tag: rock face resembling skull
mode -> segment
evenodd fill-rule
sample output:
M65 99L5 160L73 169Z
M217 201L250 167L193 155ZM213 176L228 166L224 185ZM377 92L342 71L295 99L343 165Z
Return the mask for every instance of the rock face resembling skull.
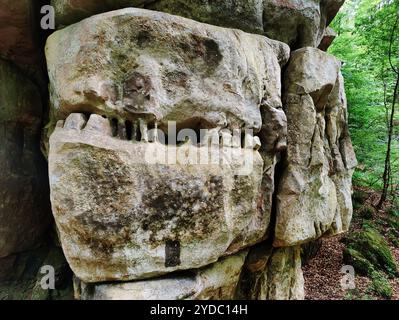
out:
M95 16L56 32L48 39L46 53L49 72L53 123L58 122L49 143L49 168L52 206L64 251L75 274L86 282L139 279L192 268L199 268L265 239L269 225L276 149L283 149L286 123L281 107L281 66L287 62L289 54L288 46L261 36L213 26L158 12L129 8ZM190 128L194 132L204 129L221 130L221 145L200 141L175 145L148 138L148 129L155 128L166 130L170 121L176 122L177 130ZM211 157L216 154L225 161L201 163L191 163L186 155L200 153ZM259 138L246 134L243 138L246 148L241 148L241 136L234 138L232 132L250 128L267 142L259 149ZM182 156L172 163L163 161L157 156L171 151ZM238 174L243 158L251 158L251 170L245 174Z

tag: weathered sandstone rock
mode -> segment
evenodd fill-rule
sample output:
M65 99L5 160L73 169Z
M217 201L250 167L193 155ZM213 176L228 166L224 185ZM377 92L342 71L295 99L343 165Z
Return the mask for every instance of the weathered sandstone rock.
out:
M61 240L68 259L76 274L85 281L136 279L177 270L203 266L216 261L219 257L260 241L265 237L270 218L276 152L285 146L286 119L281 109L281 94L280 65L286 62L289 50L286 45L260 36L203 24L175 16L141 9L125 9L93 17L54 33L47 42L47 50L53 118L64 119L73 111L93 113L87 123L83 114L71 114L62 128L57 128L50 140L50 177L53 209L61 234ZM148 144L147 125L165 129L169 121L176 121L178 130L182 128L195 130L211 128L217 133L223 128L238 130L242 127L267 134L273 132L262 147L257 136L245 135L245 147L251 145L255 150L237 147L231 133L220 131L223 147L193 146L189 144L182 147L166 146L158 142ZM213 165L187 165L182 162L176 165L162 162L148 163L147 152L167 153L167 149L179 152L220 154L233 152L227 161ZM251 161L251 171L245 175L238 174L244 158ZM164 252L177 245L178 257L170 258ZM143 141L135 144L120 139ZM112 120L112 126L100 114ZM255 151L260 148L264 159ZM106 171L90 170L96 167Z
M51 216L49 210L47 172L44 161L41 156L39 144L42 109L42 105L38 88L31 82L21 75L20 71L8 62L0 59L0 185L0 257L2 257L31 248L39 241L47 227Z
M262 300L304 300L304 281L301 266L300 247L274 248L268 243L261 243L251 248L242 271L240 280L235 298L239 299Z
M230 28L236 28L251 33L263 34L263 0L222 0L217 2L210 0L158 0L148 4L146 8L177 15L192 19L197 21Z
M48 39L46 52L50 79L51 100L56 119L65 119L72 111L94 113L127 120L141 117L149 121L156 120L161 128L165 128L168 120L178 121L178 128L239 128L246 127L259 131L262 123L260 105L265 97L272 106L281 105L280 65L288 59L289 51L286 45L261 36L248 34L237 30L225 29L162 13L140 9L125 9L95 16L56 32Z
M75 283L75 297L82 300L230 300L234 298L236 288L245 259L247 252L243 252L226 258L223 258L211 265L201 269L186 271L154 279L131 282L100 284L87 284L78 280Z
M128 7L135 7L140 6L146 3L152 2L153 0L82 0L51 0L51 4L55 10L56 24L62 26L69 25L78 22L83 19L99 13L120 9Z
M235 28L252 33L263 34L273 39L287 43L293 48L312 46L317 47L323 35L325 29L330 23L344 2L343 0L311 0L307 1L299 0L226 0L215 1L207 0L117 0L100 1L86 0L53 0L52 2L56 9L57 23L61 25L68 25L79 21L92 15L112 10L130 7L140 7L186 17L197 21L230 28Z
M79 278L87 282L139 279L179 270L199 267L212 263L225 254L229 254L260 241L264 238L270 215L258 207L262 199L261 186L263 162L258 152L251 149L213 146L196 147L188 143L181 146L166 146L158 142L131 141L112 136L109 120L93 114L87 123L81 114L73 114L68 117L63 128L57 127L50 139L49 167L52 207L59 231L62 245L72 269ZM221 161L203 164L190 164L190 154L209 154L209 159L216 159L219 154ZM253 168L245 175L239 175L243 158L248 158ZM176 164L169 164L163 155L171 151L178 155Z
M291 59L285 75L285 88L284 99L288 125L288 136L286 165L280 183L277 196L277 217L274 242L274 246L290 246L306 242L318 238L325 234L336 234L347 230L352 216L351 191L351 176L356 165L356 161L348 132L346 100L344 93L343 79L339 72L340 64L334 57L314 48L304 48L292 53Z

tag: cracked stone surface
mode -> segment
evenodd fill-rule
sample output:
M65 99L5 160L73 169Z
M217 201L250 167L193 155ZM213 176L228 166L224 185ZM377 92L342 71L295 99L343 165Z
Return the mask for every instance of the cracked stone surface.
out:
M286 164L278 188L276 222L274 246L292 246L307 242L325 235L337 234L348 230L352 215L351 190L351 178L356 161L348 131L347 122L347 107L343 84L343 79L340 73L340 62L334 57L315 48L304 48L292 53L289 65L286 70L285 78L284 107L287 118L288 131Z
M139 116L149 120L156 120L161 128L166 126L166 121L177 121L179 128L189 128L196 125L205 128L251 128L259 132L262 122L260 108L261 101L266 97L272 107L281 106L281 96L280 65L288 60L289 50L286 45L263 37L235 30L221 28L158 12L131 8L98 15L56 32L50 36L47 42L46 53L50 79L51 100L54 116L58 119L64 119L72 112L90 112L130 120Z
M245 262L239 283L236 292L235 299L268 300L303 300L305 295L304 292L304 281L301 267L300 246L280 248L273 248L270 243L265 242L251 248Z

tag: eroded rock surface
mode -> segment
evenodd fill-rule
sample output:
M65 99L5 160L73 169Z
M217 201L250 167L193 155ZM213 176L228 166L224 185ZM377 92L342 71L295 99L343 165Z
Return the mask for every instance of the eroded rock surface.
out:
M237 30L225 29L162 13L139 9L124 9L92 17L55 33L47 41L47 59L49 70L52 106L56 119L65 119L68 114L75 111L95 113L129 120L138 116L157 121L161 128L168 121L177 121L179 127L188 128L198 126L204 128L252 128L259 132L262 123L260 109L261 100L265 97L272 103L281 105L280 96L281 89L280 66L288 60L289 48L283 44L260 36L248 34Z
M280 183L277 196L277 216L274 246L290 246L306 242L328 234L336 234L348 230L352 214L351 191L351 178L356 161L348 132L347 121L347 109L342 77L340 73L340 62L334 57L314 48L304 48L292 53L291 59L286 71L284 101L288 124L288 135L286 165Z
M68 259L77 276L87 282L137 279L183 269L200 267L213 262L223 255L230 254L264 239L269 225L276 154L285 147L286 120L281 108L281 65L287 61L289 52L288 46L261 36L208 25L172 15L139 9L124 9L92 17L55 33L48 39L47 50L53 119L66 119L50 138L49 168L53 210L61 235L61 240ZM175 121L178 129L211 129L220 136L222 146L215 146L205 139L177 147L156 142L148 144L148 127L168 128L168 121ZM209 154L209 160L220 154L221 162L188 165L186 159L172 165L157 159L170 151L183 154ZM240 135L235 139L234 130L250 129L267 137L262 148L259 138L245 133L242 145ZM245 159L249 159L251 168L247 174L239 173ZM155 163L148 163L147 152L157 154ZM87 120L82 112L93 113Z
M200 267L216 261L219 257L236 251L263 239L270 216L257 207L262 197L261 186L263 162L258 152L252 149L212 146L197 147L189 143L178 147L164 145L158 142L128 141L113 137L109 120L93 114L86 125L83 115L73 114L66 121L63 128L56 128L50 140L49 168L52 206L66 256L76 275L85 282L138 279L178 270ZM211 160L220 157L220 161L207 164L190 164L188 154L207 154ZM252 162L251 172L240 176L241 160L246 157ZM164 157L169 151L177 155L176 164L170 164ZM79 122L73 121L76 116L80 116Z
M300 247L273 248L270 243L262 243L251 248L244 265L239 284L236 293L236 299L266 300L303 300L305 295L304 292L304 281L301 266Z
M76 298L84 300L229 300L233 299L247 252L245 251L220 260L211 265L201 269L188 271L175 274L164 277L140 281L119 283L97 284L87 284L77 280L75 286L75 292Z
M48 191L45 162L41 155L39 145L42 109L42 103L38 87L23 76L21 72L9 62L0 59L0 187L0 258L11 254L29 249L37 244L48 226L51 215L49 211Z
M302 244L348 230L352 214L351 178L356 162L348 131L346 98L339 60L325 53L336 35L329 26L344 0L103 0L0 1L0 56L12 61L0 61L0 186L0 282L0 299L70 299L71 273L59 249L52 244L36 248L48 227L46 169L39 154L39 138L43 120L48 122L43 133L43 148L48 156L52 208L64 254L75 274L76 299L304 299L300 252ZM50 2L55 8L57 31L48 38L46 49L50 95L50 115L43 115L42 102L47 100L47 78L40 74L44 65L41 38L49 34L40 29L40 6ZM57 291L42 290L38 271L43 263L55 266Z
M332 28L328 27L325 31L321 40L318 46L319 49L323 51L327 51L336 37L337 35L335 31Z
M307 46L317 46L322 38L325 29L330 23L345 0L311 0L307 1L299 0L226 0L215 1L207 0L109 0L105 1L81 0L53 0L52 2L56 9L57 23L61 25L68 25L79 21L92 15L112 10L130 7L140 7L181 16L202 22L229 28L236 28L248 32L266 35L270 38L287 43L294 49Z

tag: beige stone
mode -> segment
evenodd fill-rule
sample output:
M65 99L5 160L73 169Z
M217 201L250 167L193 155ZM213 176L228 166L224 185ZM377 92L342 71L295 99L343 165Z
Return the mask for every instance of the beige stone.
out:
M158 142L124 140L110 135L109 120L93 114L83 129L77 115L72 114L66 121L64 127L57 126L50 139L49 167L52 209L60 234L62 246L72 269L79 278L87 282L140 279L175 271L201 267L216 261L219 257L236 252L264 239L271 213L263 211L259 205L264 200L261 190L263 167L263 160L258 152L249 148L237 148L221 146L197 146L189 143L179 146L166 146ZM209 162L191 162L196 156L208 155ZM249 171L242 174L243 159L248 159ZM176 163L165 157L170 151L176 156Z
M100 284L87 284L80 281L76 281L75 290L75 296L82 300L229 300L233 299L241 271L247 252L244 252L222 259L209 266L199 269L182 272L159 278L132 282Z
M274 242L274 246L290 246L302 243L327 235L340 233L348 230L352 214L351 193L351 178L356 162L348 131L346 100L344 94L343 79L339 72L341 64L334 57L314 48L305 48L293 52L285 77L285 108L288 124L287 163L282 175L277 196L277 217Z

